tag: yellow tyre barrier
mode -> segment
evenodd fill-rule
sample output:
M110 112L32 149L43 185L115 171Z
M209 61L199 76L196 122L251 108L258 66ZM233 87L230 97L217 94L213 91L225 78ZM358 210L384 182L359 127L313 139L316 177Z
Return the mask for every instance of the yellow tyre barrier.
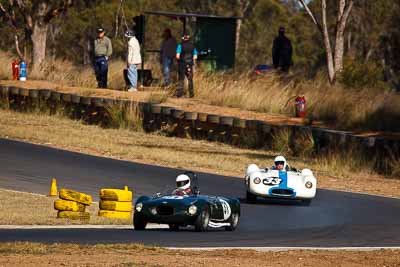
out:
M132 202L120 202L114 201L100 200L99 205L100 209L103 210L117 211L126 212L131 212L132 210Z
M105 200L125 202L131 202L132 200L132 195L133 197L132 191L117 189L101 189L100 192L100 199Z
M90 218L90 213L88 212L84 212L66 211L59 211L57 215L58 218L66 218L76 220L89 220Z
M77 212L78 211L82 212L85 211L85 205L82 204L74 201L60 199L56 199L54 203L54 207L56 210L63 211L73 211Z
M113 211L105 210L99 210L98 215L104 217L112 218L127 219L131 219L132 213L130 212Z
M70 200L78 202L85 205L91 205L92 201L92 197L89 195L71 190L65 189L61 189L59 192L59 197L62 199L66 200Z

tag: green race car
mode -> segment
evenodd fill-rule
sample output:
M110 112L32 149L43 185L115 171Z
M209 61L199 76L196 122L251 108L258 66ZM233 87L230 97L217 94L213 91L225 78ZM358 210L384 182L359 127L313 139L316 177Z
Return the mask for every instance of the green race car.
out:
M201 195L195 186L191 194L185 195L177 195L171 192L164 194L159 193L155 196L151 197L147 196L142 196L138 198L135 204L135 210L133 222L135 230L144 230L148 222L149 223L168 224L171 230L177 230L182 227L193 225L196 231L205 231L210 228L219 228L224 227L226 231L231 231L235 230L238 224L240 215L240 201L235 198L229 198L214 196ZM195 179L197 184L197 176Z

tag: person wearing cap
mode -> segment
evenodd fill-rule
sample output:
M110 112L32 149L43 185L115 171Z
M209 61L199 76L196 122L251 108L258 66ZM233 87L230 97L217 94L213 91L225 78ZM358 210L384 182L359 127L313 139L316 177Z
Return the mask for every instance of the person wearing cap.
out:
M105 29L101 27L97 29L97 37L94 43L94 54L95 58L94 63L94 68L97 82L99 88L107 88L108 70L108 60L112 53L112 44L110 39L105 35Z
M128 30L125 32L125 36L128 40L127 64L128 71L127 73L128 79L130 84L127 91L132 92L137 91L138 70L137 72L137 70L142 61L139 42L135 36L135 32L131 30Z
M162 38L163 36L163 40L160 49L160 63L162 67L163 76L164 82L163 86L168 86L171 84L170 73L174 62L177 44L176 40L172 35L170 28L166 28L163 33Z
M290 67L292 64L292 46L291 42L285 35L285 29L284 27L280 27L278 32L278 36L274 39L273 43L272 52L273 64L276 69L280 69L283 72L288 72Z
M184 82L185 76L188 80L188 84L189 96L190 98L194 97L193 78L193 67L197 59L197 50L193 44L190 40L190 35L186 32L182 37L182 42L177 46L176 53L176 58L178 61L178 73L179 81L175 95L178 97L183 97Z

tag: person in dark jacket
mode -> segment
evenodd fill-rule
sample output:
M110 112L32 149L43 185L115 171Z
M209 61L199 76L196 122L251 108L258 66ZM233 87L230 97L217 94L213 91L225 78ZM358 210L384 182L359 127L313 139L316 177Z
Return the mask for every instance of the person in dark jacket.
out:
M111 41L105 34L105 29L101 27L96 30L98 35L94 43L94 57L95 55L94 64L94 68L97 82L99 88L107 88L108 65L108 60L112 53L112 46Z
M197 51L195 47L190 40L190 34L185 33L182 38L182 43L178 44L176 51L176 58L178 62L178 72L179 82L177 87L176 96L181 97L183 96L184 82L185 76L187 77L188 81L189 96L190 98L194 97L193 78L193 67L197 59Z
M290 67L292 64L292 47L291 42L285 35L285 31L284 27L280 27L278 36L274 39L272 51L273 64L276 69L279 69L284 72L288 72Z
M171 83L171 79L170 75L172 66L173 66L176 54L176 50L177 44L176 40L172 35L171 30L168 28L164 30L163 37L163 41L161 45L160 52L160 62L162 66L162 69L164 81L164 86L169 86Z

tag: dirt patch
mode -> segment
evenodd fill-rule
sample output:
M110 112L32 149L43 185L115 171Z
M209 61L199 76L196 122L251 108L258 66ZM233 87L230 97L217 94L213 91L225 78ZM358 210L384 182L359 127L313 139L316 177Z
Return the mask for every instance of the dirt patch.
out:
M120 266L323 266L327 267L334 266L349 266L353 267L370 266L400 266L400 250L352 251L337 251L297 250L276 252L272 251L266 252L259 252L251 250L218 250L206 251L174 250L146 247L138 245L106 245L84 246L65 244L57 244L49 245L26 243L8 243L0 245L0 266Z

